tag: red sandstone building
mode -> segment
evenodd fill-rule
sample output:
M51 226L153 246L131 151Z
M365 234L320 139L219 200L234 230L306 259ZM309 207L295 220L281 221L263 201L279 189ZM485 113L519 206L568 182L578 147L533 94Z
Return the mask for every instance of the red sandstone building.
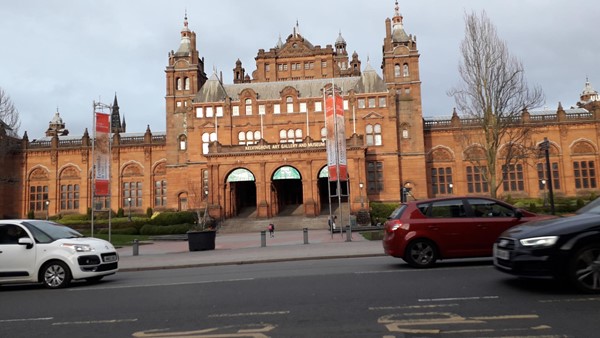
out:
M235 63L233 84L225 84L219 74L205 74L204 60L196 48L196 34L189 29L186 17L177 50L170 53L166 70L166 132L153 133L148 125L146 133L128 133L120 116L116 96L111 111L112 137L110 156L110 197L92 198L92 140L87 130L83 136L69 136L57 111L44 138L29 141L27 134L18 142L21 147L10 156L17 166L10 170L11 182L0 184L4 196L15 196L10 203L0 205L0 215L23 217L31 210L38 217L85 212L90 209L131 209L138 214L148 210L182 210L208 207L211 216L223 219L246 213L260 218L275 216L291 208L299 210L309 218L328 210L330 189L328 185L324 93L333 86L342 92L345 119L348 184L342 186L341 194L353 213L372 202L400 202L403 187L410 187L414 198L462 194L488 195L487 186L475 168L467 159L472 149L461 149L453 137L465 127L458 114L447 120L424 120L421 105L421 85L416 37L405 33L403 18L396 7L395 15L382 24L383 49L380 76L368 62L364 66L357 54L348 55L346 42L340 33L333 45L314 45L295 28L287 38L268 50L261 49L257 52L255 69L250 77L239 60ZM569 196L596 192L600 118L597 93L587 82L578 108L523 113L522 121L539 129L539 143L546 136L550 142L551 166L555 194ZM500 194L514 196L540 196L544 194L542 159L534 158L511 168Z

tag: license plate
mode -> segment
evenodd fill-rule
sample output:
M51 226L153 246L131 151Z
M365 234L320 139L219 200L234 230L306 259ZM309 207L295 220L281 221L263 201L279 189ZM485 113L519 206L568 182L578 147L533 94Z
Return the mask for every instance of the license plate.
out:
M105 256L104 258L104 262L113 262L117 261L117 255L108 255L110 256Z
M499 249L495 247L494 248L494 257L504 260L509 260L510 256L510 252L506 250Z

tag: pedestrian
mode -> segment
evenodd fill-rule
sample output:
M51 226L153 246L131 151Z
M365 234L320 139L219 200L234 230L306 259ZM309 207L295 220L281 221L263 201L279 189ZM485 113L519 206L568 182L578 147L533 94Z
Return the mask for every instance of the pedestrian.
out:
M270 223L268 227L269 233L270 233L270 237L273 238L274 236L275 225L272 223Z
M328 224L331 232L335 231L336 227L335 220L336 222L337 216L333 216L328 219Z

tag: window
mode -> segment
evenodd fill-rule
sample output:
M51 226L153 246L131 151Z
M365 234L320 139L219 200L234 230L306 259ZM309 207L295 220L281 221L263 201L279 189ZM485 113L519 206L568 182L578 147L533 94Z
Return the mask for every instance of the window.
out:
M213 107L206 107L206 116L207 118L212 117L214 116L213 109Z
M435 218L445 218L466 217L466 211L462 200L458 199L454 199L450 200L445 200L433 202L430 207L428 211L428 216Z
M281 71L283 70L283 64L278 64L278 70Z
M184 86L185 90L189 90L190 88L190 80L187 76L184 81Z
M327 135L327 130L324 126L322 129L321 127L321 134L320 132L321 138L321 139L323 142L326 141Z
M48 186L30 186L29 201L29 210L38 211L42 211L46 210L46 206L44 202L48 200L49 193Z
M522 164L514 164L510 165L502 165L503 181L503 188L505 192L512 191L524 191L524 185L523 168Z
M538 186L539 190L543 191L544 190L549 189L547 182L548 176L546 170L546 163L537 163L538 181ZM553 189L560 189L560 181L558 167L558 162L552 162L551 165L552 181L552 185Z
M349 102L347 99L343 101L343 108L344 110L348 110L349 108Z
M406 88L405 89L405 94L408 95L410 94L410 88L408 87Z
M280 114L281 110L280 112L280 104L274 104L273 107L273 114Z
M434 195L441 194L452 194L452 189L453 187L449 184L452 184L452 169L449 167L442 167L440 168L432 168L431 173L432 191Z
M365 102L366 102L365 99L358 99L358 108L361 109L365 108L366 107Z
M216 116L219 117L223 117L223 108L222 106L218 106L217 108L216 106Z
M394 76L396 77L400 77L401 75L401 68L399 64L395 64L394 69Z
M371 194L378 193L384 190L383 171L383 162L377 161L367 161L367 191Z
M574 170L575 186L576 189L581 189L596 188L595 165L595 161L574 161L573 165Z
M280 143L298 143L302 142L302 140L303 134L302 129L291 129L287 130L280 130L279 137L280 135Z
M478 199L474 198L468 200L469 203L473 211L475 217L514 217L515 215L514 210L504 205L498 203L494 201L485 199Z
M266 63L268 64L265 64L265 72L269 72L270 70L270 64Z
M254 131L254 137L255 143L259 143L258 142L261 138L261 132L259 131Z
M259 115L265 115L266 113L266 107L263 103L262 105L259 105Z
M240 113L239 107L240 106L232 106L232 116L239 116L239 111Z
M252 100L250 99L245 99L245 109L246 115L252 115L253 113L252 104Z
M203 169L205 170L202 170L202 186L205 199L206 198L208 198L209 188L209 172L207 169Z
M287 96L289 97L286 97L286 112L288 113L292 113L294 111L293 106L293 98L291 96Z
M187 143L187 139L185 135L180 135L179 140L179 150L186 150Z
M408 129L404 128L403 130L402 128L402 138L404 139L408 139L409 137L409 133Z
M209 143L217 140L217 136L215 132L212 133L203 133L202 136L202 148L203 154L208 154L209 152Z
M376 106L376 102L375 98L369 98L368 101L368 107L371 108L375 108Z
M182 102L181 101L177 101L176 103L176 107L182 107Z
M379 124L372 125L367 123L366 128L366 142L368 146L378 146L382 145L381 125Z
M315 112L322 112L322 103L321 101L317 101L316 103L315 101Z
M204 107L197 107L196 110L196 117L198 118L202 118L204 117L203 108Z
M142 182L137 182L123 182L123 186L122 195L123 206L130 207L128 206L135 207L142 207ZM131 200L128 199L131 198Z
M327 68L327 61L322 61L321 68Z
M307 103L305 102L301 102L299 107L300 113L307 113Z
M304 68L305 70L309 70L310 66L311 65L307 62L305 63L304 64Z
M166 207L167 191L167 184L166 180L159 180L154 182L154 207Z
M385 97L380 97L379 100L379 107L386 107L387 105L387 101Z
M80 189L79 184L65 184L60 186L60 210L79 210L79 193Z
M403 75L404 77L408 77L409 75L409 68L408 64L405 63L403 66Z
M243 145L247 144L246 143L246 139L245 132L241 131L238 134L238 144Z
M469 193L488 193L488 186L486 182L484 173L488 170L484 167L470 166L466 166L467 180L467 189Z
M177 78L176 81L176 89L178 90L182 90L183 88L183 83L181 78Z

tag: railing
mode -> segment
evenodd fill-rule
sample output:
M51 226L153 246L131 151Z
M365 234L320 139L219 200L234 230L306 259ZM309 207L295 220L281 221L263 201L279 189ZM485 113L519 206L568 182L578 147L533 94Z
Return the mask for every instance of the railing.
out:
M423 120L425 130L442 129L452 128L452 119L447 119L439 120L435 119L427 120ZM558 122L558 114L541 114L539 115L531 114L526 124L545 124L551 122ZM580 121L590 121L594 120L594 114L590 112L579 112L575 113L569 113L565 115L565 120L569 122ZM454 128L475 127L481 125L481 120L477 118L460 118L459 125ZM522 116L513 116L509 117L501 118L502 123L512 123L516 124L524 122Z

